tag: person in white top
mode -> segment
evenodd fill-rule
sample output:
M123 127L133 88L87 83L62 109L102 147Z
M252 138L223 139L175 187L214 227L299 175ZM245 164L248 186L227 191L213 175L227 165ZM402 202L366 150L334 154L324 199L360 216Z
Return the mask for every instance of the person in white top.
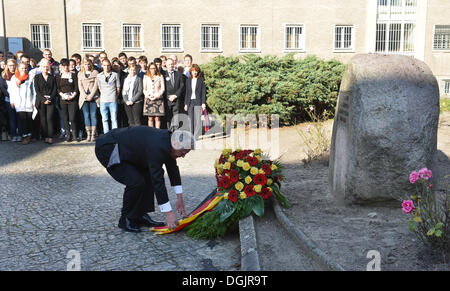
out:
M32 119L33 111L37 109L34 108L35 100L35 93L34 89L33 78L28 75L28 66L24 61L19 64L18 70L15 74L11 79L11 84L9 92L10 94L10 103L12 108L15 109L18 114L21 123L23 140L22 141L23 144L28 144L31 139L32 123Z

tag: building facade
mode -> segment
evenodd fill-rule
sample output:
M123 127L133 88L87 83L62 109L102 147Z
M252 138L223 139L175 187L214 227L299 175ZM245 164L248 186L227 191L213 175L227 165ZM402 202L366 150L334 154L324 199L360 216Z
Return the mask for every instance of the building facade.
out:
M360 53L376 53L403 54L425 61L438 79L442 96L450 96L450 0L243 0L192 0L188 1L138 0L131 1L111 0L48 0L44 2L37 0L20 1L16 0L2 0L1 38L0 49L12 51L22 47L25 52L39 58L44 47L51 49L56 60L74 53L97 53L104 50L112 57L123 51L134 56L146 55L150 59L162 55L176 54L179 58L188 53L192 55L195 63L203 63L218 55L238 55L250 53L280 55L292 52L301 57L312 54L324 59L336 59L345 63L354 55Z

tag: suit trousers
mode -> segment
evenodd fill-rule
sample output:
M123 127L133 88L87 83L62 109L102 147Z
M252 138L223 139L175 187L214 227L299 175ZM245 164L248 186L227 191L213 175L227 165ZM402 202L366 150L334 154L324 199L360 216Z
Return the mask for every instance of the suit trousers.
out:
M143 107L143 102L138 102L140 103L135 103L131 106L124 104L126 115L127 113L128 122L130 126L137 126L142 125Z
M123 196L123 203L121 212L121 216L133 220L141 217L148 212L154 212L154 191L151 180L151 177L148 169L140 168L126 161L121 161L121 163L107 168L107 172L118 182L125 185L125 188ZM95 148L96 155L98 159L105 168L109 162L109 158L114 148L114 144L106 144Z
M196 140L202 133L201 111L201 105L190 105L188 108L188 113L190 124L190 131L193 136L194 136Z
M166 113L167 127L170 130L175 130L179 128L180 128L179 119L178 113L179 114L180 113L179 108L178 100L174 101L176 102L168 102L167 107Z

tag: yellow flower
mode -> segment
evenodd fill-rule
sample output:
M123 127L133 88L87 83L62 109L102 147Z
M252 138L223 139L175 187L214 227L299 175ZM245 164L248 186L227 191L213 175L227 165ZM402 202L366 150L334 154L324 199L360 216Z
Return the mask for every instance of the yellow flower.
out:
M260 155L262 152L262 150L258 148L259 149L255 149L254 154L256 155Z
M235 188L239 191L240 191L244 188L244 184L241 182L239 182L235 184Z
M273 191L271 187L267 187L272 193Z
M229 193L227 192L225 193L224 194L224 199L228 199L228 197Z
M223 166L223 169L228 170L230 170L231 166L231 163L230 162L226 162Z
M269 178L267 181L267 185L271 185L273 182L273 180Z
M250 170L251 167L249 163L248 162L244 162L246 163L243 163L242 167L244 171L246 171Z
M258 159L258 162L262 162L260 161L262 160L260 155L256 155L258 156L254 156Z
M223 149L222 154L224 157L228 157L229 155L232 151L231 149Z
M251 167L250 172L252 175L257 175L259 172L258 168L254 167Z
M254 192L260 193L262 189L262 185L256 185L252 188L256 191Z
M245 179L245 183L248 184L249 184L253 181L251 177L252 176L247 176Z
M244 193L246 192L240 192L240 195L241 199L246 199L247 197L248 196Z
M223 165L219 164L217 168L217 170L218 174L222 174L223 170Z
M233 163L235 160L235 156L231 155L228 159L228 162Z
M272 164L271 167L272 170L275 170L279 168L274 164Z
M259 169L258 173L261 174L265 175L265 173L263 169Z
M243 160L238 160L237 162L237 166L240 167L242 167L244 163Z

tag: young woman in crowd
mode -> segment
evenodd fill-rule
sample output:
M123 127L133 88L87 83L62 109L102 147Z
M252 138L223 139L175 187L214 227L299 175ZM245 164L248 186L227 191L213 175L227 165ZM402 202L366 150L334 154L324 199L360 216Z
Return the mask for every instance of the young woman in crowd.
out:
M78 92L78 83L77 74L71 73L69 67L69 60L64 58L60 62L61 69L61 73L56 76L56 81L58 90L58 94L60 98L60 105L64 121L66 136L66 141L69 142L73 140L81 141L79 137L77 137L78 129L77 115L78 111L78 101L79 97Z
M143 80L143 90L145 99L144 104L143 114L148 117L148 126L152 127L161 128L161 119L165 113L163 97L163 94L165 90L165 83L163 77L154 63L151 63L145 76Z
M97 78L98 72L94 69L94 65L89 58L85 58L82 62L81 70L78 74L78 85L80 94L79 103L79 108L82 110L84 118L84 123L86 128L87 136L86 142L91 142L95 140L97 123L97 119L96 115L97 109L100 103L98 88Z
M50 64L48 60L44 59L40 65L41 74L37 74L34 79L34 84L36 95L35 107L36 107L39 113L42 135L45 139L45 143L52 144L53 142L54 128L54 123L53 123L55 111L57 95L57 90L56 79L51 73L51 69Z
M206 109L206 88L204 80L201 74L200 68L197 64L193 64L190 68L189 73L189 77L186 81L186 86L185 103L184 110L187 111L189 117L190 123L191 132L196 139L202 133L201 122L201 111Z
M13 89L12 84L13 84L11 80L15 73L17 69L17 64L13 57L8 60L5 68L1 75L5 81L4 86L6 86L7 92L5 96L5 102L8 113L9 132L11 136L11 141L16 142L22 141L22 133L19 116L15 110L11 107L10 102L10 91Z
M119 76L117 73L112 71L111 67L111 63L108 59L104 59L102 63L103 72L97 75L97 81L100 93L100 110L102 118L103 130L105 134L110 131L109 121L111 121L111 129L114 129L118 127L117 118L117 98L120 93L121 86ZM110 114L111 118L108 118Z
M128 75L124 81L122 93L126 113L128 118L128 122L130 126L137 126L142 125L143 99L144 101L143 88L143 79L137 75L137 67L134 65L128 65Z
M10 83L8 87L11 107L18 113L22 128L22 144L27 144L31 141L32 125L32 116L34 108L35 98L35 93L34 89L33 80L28 74L28 64L24 62L21 62L18 67L18 69L12 77Z

